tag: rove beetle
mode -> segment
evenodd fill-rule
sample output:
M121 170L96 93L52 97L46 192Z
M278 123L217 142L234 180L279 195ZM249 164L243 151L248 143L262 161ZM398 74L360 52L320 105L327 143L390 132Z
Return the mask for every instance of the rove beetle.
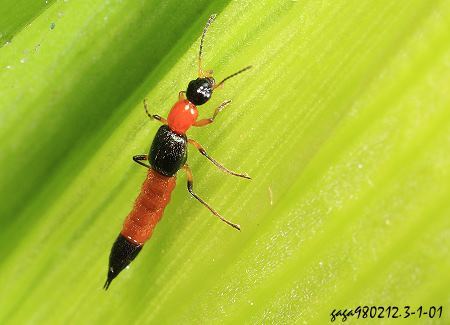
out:
M176 173L182 168L187 174L187 188L191 195L207 208L217 217L234 228L240 230L240 226L225 219L193 191L193 175L187 163L187 143L191 144L204 156L224 172L243 178L250 179L248 175L234 172L226 168L207 154L204 148L196 141L186 137L186 131L192 126L199 127L207 125L213 122L218 113L222 111L232 100L226 100L216 108L211 118L197 120L198 114L197 106L205 104L211 97L214 90L223 85L225 81L251 68L251 66L246 67L216 83L212 75L212 71L202 71L202 54L204 38L210 25L216 19L216 14L210 16L205 26L201 37L198 60L198 78L189 82L187 89L179 93L179 98L170 111L167 119L149 113L146 100L144 100L144 108L147 115L163 124L158 130L154 138L148 155L137 155L132 158L135 162L148 168L147 177L135 202L132 210L128 215L123 225L122 230L112 246L109 258L109 266L104 289L107 290L114 278L137 257L145 242L151 237L154 228L161 218L165 208L170 200L170 196L176 184Z

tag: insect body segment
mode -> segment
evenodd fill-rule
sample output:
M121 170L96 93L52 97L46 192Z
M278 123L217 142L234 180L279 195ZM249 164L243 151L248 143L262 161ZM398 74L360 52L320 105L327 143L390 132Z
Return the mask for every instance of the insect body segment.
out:
M207 77L205 78L198 78L194 80L189 83L186 93L187 99L191 102L196 105L203 105L211 98L215 83L214 79L211 77Z
M183 166L187 159L187 138L185 134L179 134L170 129L170 126L163 125L158 129L150 149L149 156L149 161L152 168L161 174L167 176L174 176L181 167Z
M208 28L216 16L212 14L205 27L201 39L199 55L199 77L188 84L187 90L179 92L179 98L170 111L167 119L148 112L147 103L144 99L144 106L147 116L164 124L158 130L151 145L148 155L137 155L133 157L134 161L148 169L147 176L131 211L124 222L122 230L114 243L110 253L108 273L104 288L108 289L114 278L136 258L145 243L151 236L156 225L162 217L165 208L170 201L170 197L176 183L176 174L180 169L184 170L187 176L187 188L190 194L203 205L215 216L227 224L239 230L240 226L226 219L194 192L192 171L186 163L187 159L187 147L190 143L204 156L217 167L228 174L249 179L249 176L231 171L207 154L206 150L195 140L187 138L186 133L191 126L201 127L212 123L216 117L231 101L227 99L214 111L213 117L197 121L198 115L197 106L206 103L211 97L214 90L226 80L250 68L247 67L229 76L216 85L211 71L204 73L201 66L201 61L203 41Z
M140 193L135 202L132 210L127 217L124 223L121 235L134 244L141 246L149 239L152 234L154 228L162 216L165 208L169 202L171 193L175 187L177 178L164 176L150 168L146 179L142 185Z
M198 112L197 108L193 103L186 99L181 99L174 105L169 113L167 121L169 126L171 130L179 134L185 134L188 129L195 123L198 116Z

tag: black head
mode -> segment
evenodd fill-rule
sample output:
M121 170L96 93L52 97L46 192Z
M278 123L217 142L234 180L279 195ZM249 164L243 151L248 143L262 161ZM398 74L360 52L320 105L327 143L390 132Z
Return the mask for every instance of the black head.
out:
M189 82L186 93L186 96L189 101L195 105L201 105L207 102L211 98L212 94L215 84L215 80L211 77L207 77L203 78L198 78Z

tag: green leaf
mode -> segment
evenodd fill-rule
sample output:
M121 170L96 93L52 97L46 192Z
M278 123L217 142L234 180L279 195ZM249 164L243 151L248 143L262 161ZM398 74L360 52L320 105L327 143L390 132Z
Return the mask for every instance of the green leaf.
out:
M400 306L410 305L412 309L445 306L441 317L430 322L449 322L450 293L450 214L448 202L450 191L450 3L446 1L249 1L59 1L29 5L5 0L3 8L16 8L0 24L0 32L10 41L0 48L0 204L0 324L92 323L329 323L332 310L369 306ZM187 193L182 172L164 217L137 259L112 284L108 292L102 291L110 248L145 178L145 169L131 162L132 155L146 153L159 124L146 118L141 101L147 97L152 113L166 116L178 94L196 74L199 39L204 24L211 13L219 13L207 36L204 51L204 64L218 80L251 63L253 69L227 82L208 104L199 108L201 117L208 117L224 99L234 99L212 125L189 132L212 156L233 170L249 172L253 179L249 182L222 173L190 147L189 163L193 170L196 191L225 216L243 227L240 233L221 223ZM410 315L410 321L420 321L430 316Z

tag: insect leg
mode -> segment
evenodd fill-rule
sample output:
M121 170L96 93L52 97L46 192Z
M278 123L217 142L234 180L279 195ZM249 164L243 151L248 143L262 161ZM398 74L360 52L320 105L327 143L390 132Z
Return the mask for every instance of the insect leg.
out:
M150 168L151 168L151 166L142 162L143 161L148 161L148 155L135 155L134 157L133 155L133 160L137 163L145 167Z
M216 166L223 171L229 174L240 177L248 179L252 178L246 174L237 173L228 169L214 159L208 155L206 151L199 143L192 139L188 139L188 143L189 143L196 147L200 153L204 156Z
M195 122L193 125L194 126L199 127L207 125L213 122L216 117L226 106L232 102L231 100L226 100L216 108L211 118L203 119L200 120Z
M167 125L167 120L164 118L160 116L155 114L151 114L148 112L148 108L147 99L144 99L143 104L144 104L144 108L147 115L150 119L154 119L157 120L162 123Z
M240 230L240 226L231 222L224 218L216 211L211 207L193 191L193 177L192 172L190 168L186 163L182 168L186 173L188 181L187 184L188 191L189 191L191 195L207 208L217 217L224 222L229 225L238 230Z

